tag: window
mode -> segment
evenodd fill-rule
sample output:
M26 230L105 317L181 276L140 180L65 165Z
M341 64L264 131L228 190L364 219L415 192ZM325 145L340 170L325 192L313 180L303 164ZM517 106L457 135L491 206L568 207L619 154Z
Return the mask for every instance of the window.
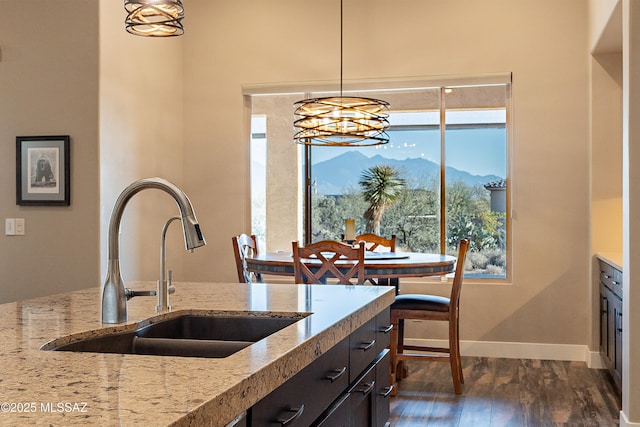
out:
M356 219L356 233L375 232L385 236L395 234L400 250L456 254L459 239L470 236L472 241L465 276L476 278L507 279L509 270L508 171L510 77L505 77L500 81L449 81L438 84L397 87L370 92L358 90L357 95L382 98L391 103L389 144L372 147L302 147L293 143L293 103L303 98L328 94L320 91L251 96L252 114L252 172L262 171L262 181L252 179L252 184L265 188L261 200L252 189L252 231L263 238L268 250L290 250L291 240L310 241L342 238L346 218ZM365 197L364 189L378 176L385 204L375 205ZM254 150L260 143L264 146L259 155L253 157Z

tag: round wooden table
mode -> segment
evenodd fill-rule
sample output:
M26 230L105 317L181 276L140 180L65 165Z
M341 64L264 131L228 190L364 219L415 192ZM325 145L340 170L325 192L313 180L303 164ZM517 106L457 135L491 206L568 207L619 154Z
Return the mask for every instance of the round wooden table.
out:
M385 253L381 252L366 252L365 257L365 277L370 278L383 278L396 279L404 277L419 277L444 275L454 271L456 258L448 255L408 252ZM278 253L264 253L246 259L247 270L260 274L294 276L293 260L292 253L280 252ZM344 266L347 271L354 261L344 261ZM320 262L309 259L308 263L312 265ZM338 261L335 265L341 265Z

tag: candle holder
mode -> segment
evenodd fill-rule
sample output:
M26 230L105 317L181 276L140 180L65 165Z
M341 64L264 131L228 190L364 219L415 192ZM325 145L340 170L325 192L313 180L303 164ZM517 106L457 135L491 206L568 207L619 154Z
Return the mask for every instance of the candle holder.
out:
M353 219L345 219L345 235L343 240L347 242L351 242L355 241L355 220Z

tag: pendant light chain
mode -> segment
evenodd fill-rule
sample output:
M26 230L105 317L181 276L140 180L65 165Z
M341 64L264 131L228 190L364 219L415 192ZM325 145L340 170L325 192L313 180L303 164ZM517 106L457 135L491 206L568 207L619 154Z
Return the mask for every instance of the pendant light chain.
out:
M297 131L294 136L294 141L299 144L321 146L368 146L385 144L389 142L389 138L386 132L388 128L389 105L386 101L364 97L350 96L344 97L343 92L344 35L343 0L340 0L340 90L339 96L305 99L295 103L294 126Z
M341 0L340 3L340 97L344 96L343 95L343 50L344 52L343 41L343 0Z

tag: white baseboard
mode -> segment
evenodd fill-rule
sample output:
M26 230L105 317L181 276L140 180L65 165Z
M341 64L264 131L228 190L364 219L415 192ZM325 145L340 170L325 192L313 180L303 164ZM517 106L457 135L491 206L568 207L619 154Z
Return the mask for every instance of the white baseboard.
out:
M549 360L582 361L586 363L590 368L599 369L603 369L604 365L599 353L591 351L584 345L529 343L495 342L488 341L460 341L461 353L464 356L487 357L515 358ZM447 340L437 340L417 339L405 338L406 344L414 345L433 346L440 346L444 347L448 346Z
M586 362L588 367L594 369L607 369L607 368L599 352L590 351L588 348L586 350L587 358Z
M630 422L624 411L620 411L620 427L635 427L640 426L640 423L634 422Z

